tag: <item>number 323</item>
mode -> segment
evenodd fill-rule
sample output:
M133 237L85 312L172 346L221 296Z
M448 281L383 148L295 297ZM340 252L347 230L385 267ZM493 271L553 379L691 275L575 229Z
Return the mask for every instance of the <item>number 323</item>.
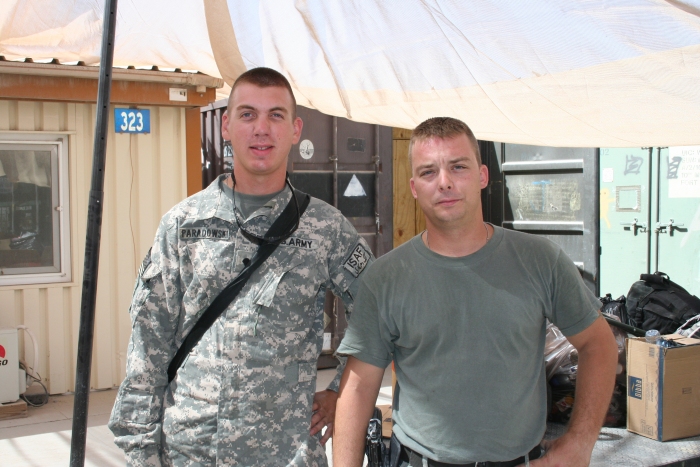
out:
M122 111L120 114L122 121L120 128L123 131L142 131L144 126L143 123L143 115L139 112L128 112Z

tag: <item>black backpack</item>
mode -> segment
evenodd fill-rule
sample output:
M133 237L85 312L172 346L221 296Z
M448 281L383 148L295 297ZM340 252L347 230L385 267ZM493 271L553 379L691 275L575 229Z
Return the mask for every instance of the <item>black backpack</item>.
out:
M640 274L640 280L632 285L628 293L626 303L630 324L645 330L656 329L661 335L674 333L678 328L695 315L700 314L700 299L689 293L682 287L672 281L665 273L657 271L653 274Z
M626 305L626 297L623 295L614 300L611 294L607 293L604 297L599 298L603 305L601 311L618 317L623 324L630 325L630 321L628 315Z

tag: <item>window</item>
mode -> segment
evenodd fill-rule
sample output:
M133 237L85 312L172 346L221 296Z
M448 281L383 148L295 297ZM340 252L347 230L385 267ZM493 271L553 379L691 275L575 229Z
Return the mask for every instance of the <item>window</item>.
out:
M68 199L67 148L68 137L63 135L5 133L0 135L0 285L11 285L62 282L71 281Z

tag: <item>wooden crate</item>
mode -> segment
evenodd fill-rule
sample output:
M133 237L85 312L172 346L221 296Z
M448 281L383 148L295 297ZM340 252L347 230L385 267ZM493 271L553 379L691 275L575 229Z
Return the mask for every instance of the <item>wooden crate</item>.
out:
M382 411L382 438L391 438L393 427L392 413L392 409L391 405L380 405L376 406Z
M17 418L24 418L28 416L28 408L27 403L21 399L17 401L10 403L0 404L0 420L12 419Z

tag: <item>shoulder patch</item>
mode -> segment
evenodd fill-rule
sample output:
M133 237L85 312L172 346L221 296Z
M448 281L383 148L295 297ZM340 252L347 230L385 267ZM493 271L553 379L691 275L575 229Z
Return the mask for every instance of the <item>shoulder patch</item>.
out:
M149 249L143 260L141 265L137 273L137 278L141 278L145 270L151 263L151 249L153 248L149 248Z
M359 242L353 251L343 265L343 267L356 277L360 275L369 262L371 256L368 250Z
M160 274L161 270L156 264L151 261L151 249L149 249L139 269L137 276L140 279L145 282Z

